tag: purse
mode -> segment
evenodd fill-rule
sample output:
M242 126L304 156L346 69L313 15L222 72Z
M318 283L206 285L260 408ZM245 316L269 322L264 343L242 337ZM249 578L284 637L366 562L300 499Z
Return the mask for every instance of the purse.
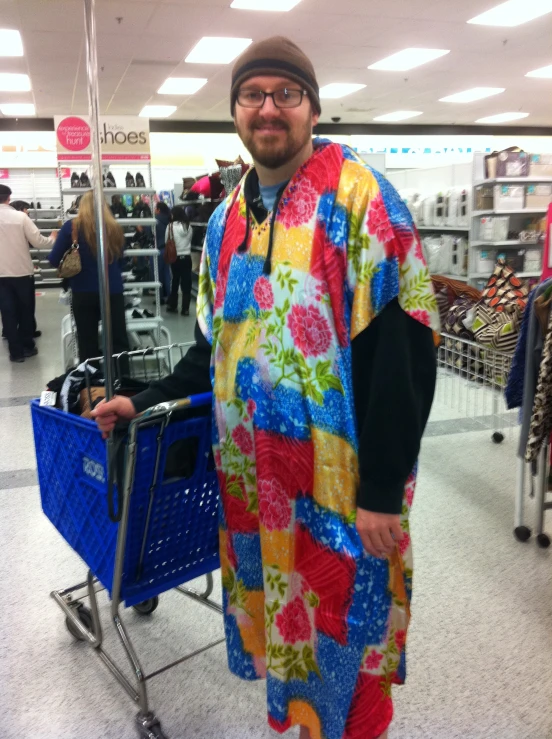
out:
M72 245L64 254L58 266L58 277L65 279L71 278L79 274L82 269L81 259L79 251L78 235L75 219L72 224Z
M173 225L171 222L169 225L169 236L166 242L164 252L164 261L168 264L172 264L176 262L177 258L177 254L173 230Z

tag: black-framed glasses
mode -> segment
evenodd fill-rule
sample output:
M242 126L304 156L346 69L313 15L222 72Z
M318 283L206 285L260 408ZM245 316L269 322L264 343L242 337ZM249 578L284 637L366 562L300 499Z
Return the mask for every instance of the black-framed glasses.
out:
M239 105L246 108L254 108L259 109L263 107L267 97L271 97L275 107L286 109L300 107L304 96L308 94L306 90L284 88L276 90L273 92L267 92L251 88L245 88L238 91L237 101Z

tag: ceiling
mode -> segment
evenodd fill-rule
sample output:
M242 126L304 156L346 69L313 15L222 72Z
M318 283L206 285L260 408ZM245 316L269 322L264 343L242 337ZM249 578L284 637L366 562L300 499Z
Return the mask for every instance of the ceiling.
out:
M552 126L552 80L524 78L527 72L552 63L552 14L514 28L498 28L466 24L467 20L497 4L499 0L304 0L291 11L280 13L231 10L229 0L96 0L100 99L100 113L136 115L145 104L174 104L179 107L169 120L230 121L228 92L232 65L187 65L183 60L202 36L237 36L258 39L277 34L288 35L313 59L320 86L333 82L366 83L365 89L339 100L324 100L321 122L329 122L333 116L349 123L370 123L374 117L400 109L423 111L423 115L411 120L415 124L472 124L480 117L502 112L523 111L530 113L523 126ZM38 117L87 112L83 0L0 0L0 28L15 28L21 31L26 56L19 58L0 57L0 72L27 72L31 77L32 93L0 93L0 102L35 102ZM367 66L407 46L451 49L447 56L408 72L368 71ZM168 76L208 77L208 84L193 96L159 96L156 91ZM469 104L440 103L438 98L476 86L505 87L504 94Z

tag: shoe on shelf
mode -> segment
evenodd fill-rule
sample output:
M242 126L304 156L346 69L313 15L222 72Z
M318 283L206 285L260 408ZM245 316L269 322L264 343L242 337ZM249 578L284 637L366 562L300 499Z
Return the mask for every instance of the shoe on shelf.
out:
M20 363L24 362L25 361L24 356L14 356L10 355L10 357L9 357L11 362Z
M78 188L81 186L80 181L79 175L75 172L73 172L71 176L71 188Z
M38 355L38 350L35 346L33 349L25 349L23 353L24 358L27 358Z
M34 201L31 201L30 205L30 209L35 209L34 205Z
M33 338L38 338L42 335L42 331L38 330L35 330L33 334Z
M135 181L133 175L129 172L127 172L125 180L127 189L128 188L135 188L136 186Z
M37 201L37 209L41 210L39 209L41 209L41 205L40 201Z
M149 318L153 318L154 316L155 315L148 310L147 309L143 309L143 316Z
M80 186L84 188L90 188L91 186L90 180L86 172L82 172L80 176Z
M111 171L108 171L106 176L107 186L108 187L116 187L116 182L114 176Z
M137 171L136 176L136 186L139 187L146 187L144 179L141 173Z
M135 308L132 313L132 318L139 319L139 318L143 318L143 314L137 310Z

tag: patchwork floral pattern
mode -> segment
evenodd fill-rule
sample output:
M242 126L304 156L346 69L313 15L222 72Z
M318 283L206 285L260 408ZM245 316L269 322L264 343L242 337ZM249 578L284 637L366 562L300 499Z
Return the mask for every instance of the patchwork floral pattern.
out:
M406 484L401 521L405 537L389 561L375 560L364 552L355 525L358 444L353 395L351 342L395 297L412 318L437 330L439 322L429 277L410 215L393 188L346 147L317 140L313 156L300 168L283 193L276 215L271 273L265 276L263 267L268 248L269 230L252 221L246 253L236 251L246 232L243 185L216 211L209 226L201 267L198 314L201 329L212 345L214 404L213 446L221 490L221 556L229 669L246 680L267 677L269 726L281 733L298 723L309 727L313 739L374 739L384 732L392 717L391 684L404 681L404 659L412 583L412 564L408 517L414 494L415 470Z

